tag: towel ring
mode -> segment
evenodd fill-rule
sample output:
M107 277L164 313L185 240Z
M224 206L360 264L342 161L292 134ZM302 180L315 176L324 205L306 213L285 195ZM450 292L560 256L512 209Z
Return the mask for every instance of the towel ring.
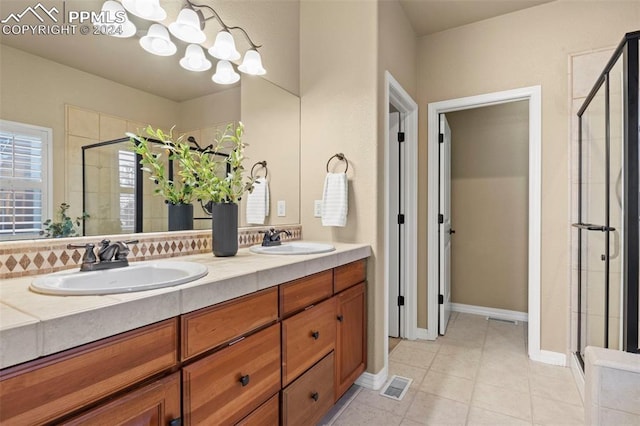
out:
M267 162L266 160L257 162L252 166L250 174L251 178L256 178L258 177L254 175L254 171L257 166L261 166L265 170L265 174L264 178L266 179L268 175Z
M342 153L338 153L329 158L329 159L326 166L327 173L329 173L329 165L332 159L336 158L341 161L344 161L346 165L345 172L345 173L348 171L349 163L344 154Z

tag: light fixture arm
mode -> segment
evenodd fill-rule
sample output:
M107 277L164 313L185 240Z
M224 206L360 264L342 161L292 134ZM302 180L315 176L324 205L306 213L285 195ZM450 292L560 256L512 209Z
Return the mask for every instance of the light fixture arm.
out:
M244 29L238 26L234 26L230 27L226 25L217 12L211 6L207 5L194 4L191 0L186 0L187 4L192 8L196 7L208 9L213 15L206 18L202 15L205 22L215 18L223 28L225 31L234 30L239 30L242 32L252 48L257 50L259 48L263 45L256 45L251 39L247 33Z

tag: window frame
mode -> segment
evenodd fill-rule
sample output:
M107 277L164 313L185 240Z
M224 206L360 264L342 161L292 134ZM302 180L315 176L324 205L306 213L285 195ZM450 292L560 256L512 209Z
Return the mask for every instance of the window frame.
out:
M42 216L43 222L48 218L53 218L53 129L47 127L1 119L0 120L0 131L15 133L31 134L35 132L42 133L42 186ZM0 241L6 241L30 238L43 238L37 233L26 233L22 234L16 234L0 236Z

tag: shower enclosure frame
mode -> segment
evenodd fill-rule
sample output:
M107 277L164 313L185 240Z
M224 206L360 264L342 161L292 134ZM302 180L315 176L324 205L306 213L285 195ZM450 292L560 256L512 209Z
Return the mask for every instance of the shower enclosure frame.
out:
M144 177L144 172L142 167L136 167L135 172L134 194L135 200L135 212L134 233L148 232L143 229L143 214L144 210L143 197L144 193L142 184ZM82 211L86 212L86 189L88 176L86 170L86 151L96 148L123 143L130 143L130 137L125 137L117 139L99 142L82 146L82 153L81 157L82 161ZM174 167L173 160L168 160L167 167L167 175L169 179L173 179L174 171ZM211 152L210 150L209 154L227 159L230 155L220 152ZM210 213L206 211L203 204L203 210L209 217L194 217L194 220L211 220ZM162 141L150 138L146 141L159 145L165 144ZM135 153L135 164L139 165L142 158L141 154ZM202 148L198 146L193 146L190 148L206 153L209 148ZM82 230L83 236L86 236L85 218L83 216L82 221ZM230 173L230 166L227 162L226 169L226 174Z
M638 353L638 312L640 253L639 216L639 137L640 127L639 46L640 30L625 35L595 83L577 114L579 134L578 148L579 152L578 171L579 176L578 207L578 222L572 225L578 229L578 292L577 341L576 356L584 368L581 351L583 339L582 332L582 303L584 288L582 269L583 232L605 232L605 251L603 258L605 265L605 282L604 347L608 347L609 335L609 291L610 233L614 231L610 223L610 142L611 137L609 80L611 71L622 56L623 60L623 140L623 157L622 174L624 183L622 196L623 204L623 228L621 233L623 240L622 298L623 302L621 319L623 323L622 338L622 347L624 351ZM606 149L605 166L605 222L602 226L584 222L582 203L584 187L583 182L583 115L603 86L605 91L605 145Z

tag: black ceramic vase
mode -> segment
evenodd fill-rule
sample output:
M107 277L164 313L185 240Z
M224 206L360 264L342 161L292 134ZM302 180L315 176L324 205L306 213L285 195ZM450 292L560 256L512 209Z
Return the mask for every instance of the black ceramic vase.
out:
M174 204L168 203L168 231L193 230L193 204Z
M212 243L214 255L220 257L234 256L238 250L238 205L234 203L212 203L211 209L212 223Z

